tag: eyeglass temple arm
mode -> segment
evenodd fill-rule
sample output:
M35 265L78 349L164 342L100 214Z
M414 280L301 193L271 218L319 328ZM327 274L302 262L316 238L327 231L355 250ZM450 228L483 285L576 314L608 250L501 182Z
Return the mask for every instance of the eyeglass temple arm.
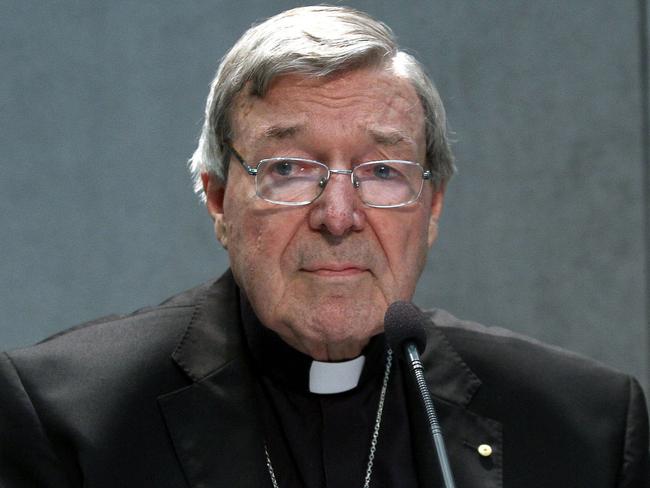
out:
M255 176L258 172L257 168L249 166L245 161L241 155L235 150L229 142L226 142L225 145L226 151L224 155L224 160L227 161L232 153L238 161L243 167L249 175Z

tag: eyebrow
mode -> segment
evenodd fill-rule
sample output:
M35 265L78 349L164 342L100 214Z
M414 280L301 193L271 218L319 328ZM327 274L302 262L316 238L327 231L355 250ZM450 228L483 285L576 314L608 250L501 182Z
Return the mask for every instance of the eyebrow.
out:
M373 129L368 129L368 133L369 133L376 143L386 146L395 146L401 143L405 143L411 145L415 144L413 138L402 132L396 129L387 131L383 130Z
M272 125L264 130L263 135L265 138L276 139L282 139L294 136L303 130L305 126L299 125L284 126L278 125Z

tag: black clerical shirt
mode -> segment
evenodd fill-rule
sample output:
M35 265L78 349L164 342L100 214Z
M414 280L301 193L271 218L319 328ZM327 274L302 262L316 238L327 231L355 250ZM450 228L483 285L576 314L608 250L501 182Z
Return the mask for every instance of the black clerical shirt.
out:
M259 378L258 397L264 415L266 443L279 488L348 488L363 487L386 361L386 351L383 335L373 338L364 350L366 361L357 387L345 392L333 394L317 394L309 392L309 371L312 359L290 347L273 332L262 326L246 300L242 298L242 316L246 337ZM370 484L372 488L387 487L414 488L418 486L407 406L399 363L394 359L389 380Z

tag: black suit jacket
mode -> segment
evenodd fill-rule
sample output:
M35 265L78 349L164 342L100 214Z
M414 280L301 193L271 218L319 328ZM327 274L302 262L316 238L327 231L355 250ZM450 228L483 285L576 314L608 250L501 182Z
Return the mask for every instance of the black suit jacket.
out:
M1 488L44 487L213 487L261 488L270 486L264 458L261 421L256 399L253 374L241 330L238 291L229 272L217 282L185 292L154 308L143 309L129 316L102 319L65 331L35 346L5 354L0 361L0 484ZM648 424L643 395L635 380L584 358L507 332L460 321L442 311L431 312L427 349L423 357L427 380L437 406L458 488L648 487ZM421 486L437 486L437 465L414 394L408 390ZM490 457L479 456L477 446L488 443L494 451Z

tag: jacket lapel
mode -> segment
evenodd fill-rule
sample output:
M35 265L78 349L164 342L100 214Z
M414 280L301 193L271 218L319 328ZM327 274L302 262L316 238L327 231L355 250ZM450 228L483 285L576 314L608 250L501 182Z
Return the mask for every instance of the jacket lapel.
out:
M159 397L158 401L179 460L189 485L194 488L205 488L219 486L235 486L243 488L257 488L270 486L263 446L263 427L256 408L256 398L253 373L246 358L239 322L239 297L230 271L211 288L197 306L184 336L172 356L174 360L193 382L180 390Z
M432 327L427 332L428 346L421 358L425 369L425 378L432 394L434 404L444 438L447 452L456 484L465 488L499 488L503 487L502 472L502 428L500 423L472 412L469 408L475 394L481 386L481 382L469 368L449 343L443 331L438 327ZM415 445L420 447L415 450L420 486L443 486L436 452L431 438L429 425L414 381L409 373L405 381L411 417L411 429ZM483 456L479 452L479 446L489 446L492 452L488 455L483 449Z
M182 390L160 397L159 404L165 417L168 429L189 485L194 488L204 488L220 486L235 486L245 488L260 488L269 484L262 442L263 434L254 406L256 402L250 374L244 361L234 360L212 375Z

